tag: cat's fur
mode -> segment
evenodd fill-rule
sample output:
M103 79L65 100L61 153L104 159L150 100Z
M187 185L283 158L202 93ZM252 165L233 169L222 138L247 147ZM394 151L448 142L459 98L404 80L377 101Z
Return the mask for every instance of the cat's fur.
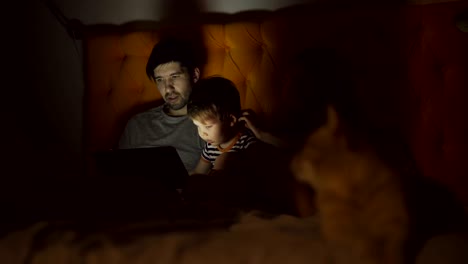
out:
M329 107L327 113L327 122L309 136L302 150L294 159L292 163L292 170L298 180L311 186L316 191L316 205L318 209L322 234L327 243L333 263L404 263L405 255L405 244L409 234L410 221L407 207L404 199L402 183L398 173L381 160L371 147L362 142L355 148L350 148L348 139L340 128L337 114L333 108Z

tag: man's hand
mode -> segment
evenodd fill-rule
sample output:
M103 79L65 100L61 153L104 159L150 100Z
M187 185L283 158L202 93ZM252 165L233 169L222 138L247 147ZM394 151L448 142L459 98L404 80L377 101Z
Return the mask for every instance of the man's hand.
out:
M257 121L253 111L249 110L247 110L242 112L242 116L237 120L240 121L244 121L245 123L245 127L249 129L254 133L255 137L261 140L262 134L263 136L263 131L259 128L258 123L258 119Z
M246 122L245 123L245 127L249 129L254 133L255 137L261 141L274 146L279 147L288 147L289 143L282 139L268 132L266 132L259 128L258 123L258 122L255 117L254 112L250 110L247 110L242 113L242 116L237 120Z

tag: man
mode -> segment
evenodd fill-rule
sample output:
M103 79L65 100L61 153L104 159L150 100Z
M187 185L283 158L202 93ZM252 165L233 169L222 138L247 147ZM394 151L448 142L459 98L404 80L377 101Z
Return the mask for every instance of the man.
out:
M187 115L187 105L192 89L193 84L199 80L200 76L200 70L195 61L194 51L190 45L184 41L172 39L162 40L155 45L148 60L146 68L146 74L156 85L165 103L157 107L136 115L129 120L119 142L119 148L138 148L156 146L171 146L175 147L186 169L189 171L193 170L199 159L203 145L203 141L199 137L196 128Z

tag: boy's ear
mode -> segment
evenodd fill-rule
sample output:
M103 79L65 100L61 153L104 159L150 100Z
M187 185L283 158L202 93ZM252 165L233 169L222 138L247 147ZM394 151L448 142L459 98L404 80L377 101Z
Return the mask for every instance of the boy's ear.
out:
M229 117L230 119L230 126L232 127L236 125L237 121L238 121L236 116L232 114L231 113Z
M200 70L197 66L194 70L193 75L193 82L196 83L200 78Z

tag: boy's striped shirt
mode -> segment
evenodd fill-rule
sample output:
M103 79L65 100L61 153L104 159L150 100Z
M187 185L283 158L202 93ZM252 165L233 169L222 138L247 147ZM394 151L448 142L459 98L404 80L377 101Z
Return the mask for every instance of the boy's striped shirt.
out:
M258 140L250 130L246 129L237 135L237 139L232 145L222 149L218 146L214 146L209 143L206 143L204 148L202 152L202 156L203 160L209 162L214 166L215 161L217 157L223 153L228 152L238 152L248 148L252 144L258 141Z

